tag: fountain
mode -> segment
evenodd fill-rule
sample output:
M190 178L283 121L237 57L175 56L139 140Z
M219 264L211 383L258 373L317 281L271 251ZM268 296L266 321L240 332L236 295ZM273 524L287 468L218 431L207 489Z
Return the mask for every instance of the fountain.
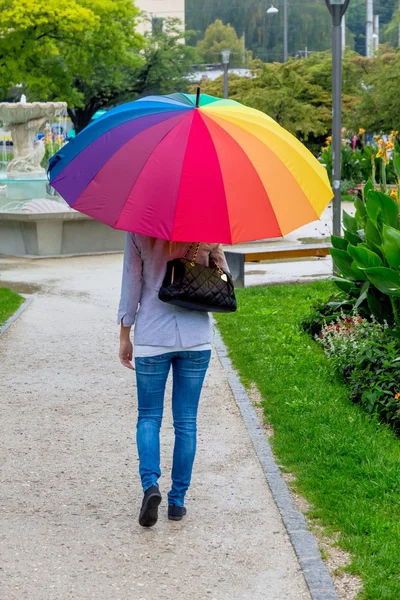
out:
M44 125L49 119L66 110L67 104L63 102L39 103L27 103L23 101L18 103L0 103L0 117L5 131L10 131L12 136L14 157L7 165L7 176L17 178L29 176L33 177L45 177L45 169L40 166L45 154L44 139L37 140L37 135Z
M46 147L51 156L64 144L67 122L66 115L56 130L60 134L54 135L50 119L57 119L62 112L65 116L67 106L65 102L27 103L24 95L18 103L0 103L0 120L3 124L3 130L0 134L2 145L2 158L0 164L3 168L0 174L0 254L20 256L47 256L122 251L126 235L71 209L49 185L43 165ZM44 133L42 137L38 135L44 128Z

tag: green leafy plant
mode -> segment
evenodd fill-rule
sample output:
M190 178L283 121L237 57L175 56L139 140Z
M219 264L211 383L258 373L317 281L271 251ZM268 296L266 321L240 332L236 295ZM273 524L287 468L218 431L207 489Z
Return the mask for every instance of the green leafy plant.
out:
M301 328L307 333L314 337L320 334L321 331L324 326L334 321L343 313L350 314L353 309L355 301L354 299L343 299L343 295L331 295L328 302L318 302L314 303L310 312L306 316L301 319L300 324Z
M386 321L400 327L400 245L399 206L396 197L375 189L371 181L364 186L362 197L357 198L355 202L356 212L354 217L344 212L343 217L344 237L332 236L332 248L330 252L338 273L334 280L335 284L350 298L356 299L354 306L368 312L381 322Z
M400 342L392 337L386 323L382 324L373 319L369 320L362 317L355 311L351 316L343 314L330 322L326 322L319 335L314 338L320 343L329 359L335 372L344 379L350 389L350 397L352 401L361 404L368 413L374 414L400 431Z

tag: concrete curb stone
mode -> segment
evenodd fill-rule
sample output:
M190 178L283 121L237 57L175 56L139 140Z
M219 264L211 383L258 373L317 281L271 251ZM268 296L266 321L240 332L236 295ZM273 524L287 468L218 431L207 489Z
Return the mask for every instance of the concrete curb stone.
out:
M34 299L34 295L26 296L22 295L27 298L26 299L25 301L13 315L0 327L0 338L7 330L28 307Z

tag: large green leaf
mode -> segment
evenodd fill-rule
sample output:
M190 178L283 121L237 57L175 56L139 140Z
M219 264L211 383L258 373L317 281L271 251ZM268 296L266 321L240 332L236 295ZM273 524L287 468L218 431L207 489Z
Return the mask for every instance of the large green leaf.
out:
M358 244L362 243L362 239L356 234L354 234L346 230L344 232L345 239L349 242L354 246L358 245Z
M343 223L346 230L353 234L357 234L358 227L356 219L350 215L345 211L343 211Z
M366 239L367 243L371 242L376 245L380 246L382 242L380 233L376 226L371 222L373 221L368 220L366 225L365 230Z
M346 250L349 242L345 239L341 237L331 235L331 242L334 248L340 249L341 250Z
M398 178L400 178L400 155L396 151L394 152L393 161L394 169Z
M360 281L368 281L368 278L364 272L364 270L362 270L358 267L356 262L353 260L351 267L353 273L356 279Z
M400 270L400 231L392 227L383 224L383 248L385 253L386 259L390 266Z
M354 309L358 309L359 306L365 301L367 301L369 286L370 288L370 282L366 281L363 286L361 290L360 295L354 307Z
M366 200L366 209L368 217L377 228L378 225L378 217L382 210L381 204L380 197L381 192L373 190L368 193Z
M384 309L383 308L381 302L369 291L367 294L367 300L369 308L371 312L377 320L383 321L387 316Z
M354 260L359 268L369 268L374 267L385 266L384 265L381 259L376 253L372 251L364 244L360 244L357 246L348 245L347 251Z
M368 195L371 190L374 190L374 186L371 180L368 180L365 185L363 189L363 195L364 201L365 201Z
M397 229L399 222L399 209L398 202L392 198L388 195L380 193L380 197L383 220L385 224L390 226Z
M332 257L334 263L339 270L344 276L347 279L353 280L357 278L352 268L353 259L350 256L346 251L334 248L329 250Z
M373 285L384 294L400 296L400 273L391 269L384 267L372 267L374 268L365 269L364 271Z
M346 292L344 293L348 293L355 289L355 285L354 281L348 280L341 277L332 277L331 279L340 290Z
M365 204L362 199L357 197L354 203L356 209L359 214L359 215L363 220L366 216L367 218L367 213Z

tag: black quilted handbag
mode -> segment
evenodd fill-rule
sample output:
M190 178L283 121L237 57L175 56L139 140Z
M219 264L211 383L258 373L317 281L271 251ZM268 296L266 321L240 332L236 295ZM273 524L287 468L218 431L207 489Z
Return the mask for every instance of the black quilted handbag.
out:
M183 258L178 258L168 262L165 277L158 296L161 301L187 309L208 312L235 312L237 308L233 282L230 274L223 271L211 257L210 261L213 265L208 267L195 262L200 245L198 244L192 260L187 258L192 249L193 243Z

